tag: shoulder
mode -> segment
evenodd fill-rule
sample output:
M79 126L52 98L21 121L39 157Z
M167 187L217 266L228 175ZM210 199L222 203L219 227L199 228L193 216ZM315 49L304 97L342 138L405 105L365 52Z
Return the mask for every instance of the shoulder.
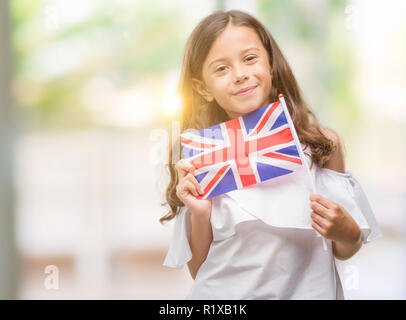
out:
M339 136L334 130L327 128L321 128L321 130L324 136L333 141L334 147L335 147L333 152L330 158L327 162L324 167L338 172L344 173L345 171L345 163L343 147L342 142Z

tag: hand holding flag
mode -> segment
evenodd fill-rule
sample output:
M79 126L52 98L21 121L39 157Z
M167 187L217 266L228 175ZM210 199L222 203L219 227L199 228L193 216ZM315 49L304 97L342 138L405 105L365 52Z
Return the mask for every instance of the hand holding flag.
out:
M199 184L193 174L195 169L187 160L182 159L176 163L175 167L177 171L179 181L176 187L176 194L178 197L192 213L202 217L208 216L209 220L211 213L211 199L207 199L201 200L195 198L200 194L204 193Z

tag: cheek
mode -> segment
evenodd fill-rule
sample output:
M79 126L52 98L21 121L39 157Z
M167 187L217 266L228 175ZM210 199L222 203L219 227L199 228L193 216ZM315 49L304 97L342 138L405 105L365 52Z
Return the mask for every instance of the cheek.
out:
M214 95L214 96L219 97L226 95L228 88L228 81L225 76L220 79L216 79L216 80L212 82L211 91Z
M265 63L260 63L262 64L258 64L256 67L255 73L260 80L270 84L272 83L272 79L271 72L269 65Z
M271 86L272 82L272 77L270 73L271 72L262 72L260 76L261 76L261 79L266 85Z

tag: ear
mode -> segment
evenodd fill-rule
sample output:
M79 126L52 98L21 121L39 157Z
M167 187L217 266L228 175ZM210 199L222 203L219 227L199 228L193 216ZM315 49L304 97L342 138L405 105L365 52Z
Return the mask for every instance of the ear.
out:
M211 102L215 99L214 98L213 95L209 92L205 85L202 81L198 79L192 78L192 83L193 89L201 95L206 101Z

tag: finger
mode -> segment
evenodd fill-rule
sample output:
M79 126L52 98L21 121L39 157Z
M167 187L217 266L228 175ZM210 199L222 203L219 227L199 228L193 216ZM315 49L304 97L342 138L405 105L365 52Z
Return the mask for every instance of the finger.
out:
M326 198L319 194L311 194L309 197L310 200L312 201L316 201L326 208L328 209L331 208L334 203L334 202Z
M175 166L176 170L177 170L179 179L181 179L186 176L187 173L189 172L193 173L195 169L194 166L185 159L182 159L178 161Z
M315 222L324 229L326 228L329 223L329 221L325 218L322 216L318 214L313 211L310 215L312 220Z
M192 182L195 187L197 192L201 194L205 193L204 192L203 188L201 186L195 177L196 176L194 176L190 173L188 173L185 177L187 180Z
M197 197L198 195L199 197L199 194L192 182L188 181L190 180L185 180L184 182L184 186L183 190L187 190L188 191L192 194Z
M321 205L319 202L315 201L311 201L310 206L315 212L321 215L326 218L328 218L328 209Z
M184 199L186 195L195 192L195 189L193 185L190 181L186 180L184 180L179 182L176 188L177 190L176 192L179 198L182 200Z
M188 161L185 159L181 159L180 162L179 160L175 166L178 172L179 176L179 178L182 178L189 172L193 173L195 169L193 165Z
M314 223L313 221L312 226L319 234L324 235L324 231L325 232L323 228L315 222Z

